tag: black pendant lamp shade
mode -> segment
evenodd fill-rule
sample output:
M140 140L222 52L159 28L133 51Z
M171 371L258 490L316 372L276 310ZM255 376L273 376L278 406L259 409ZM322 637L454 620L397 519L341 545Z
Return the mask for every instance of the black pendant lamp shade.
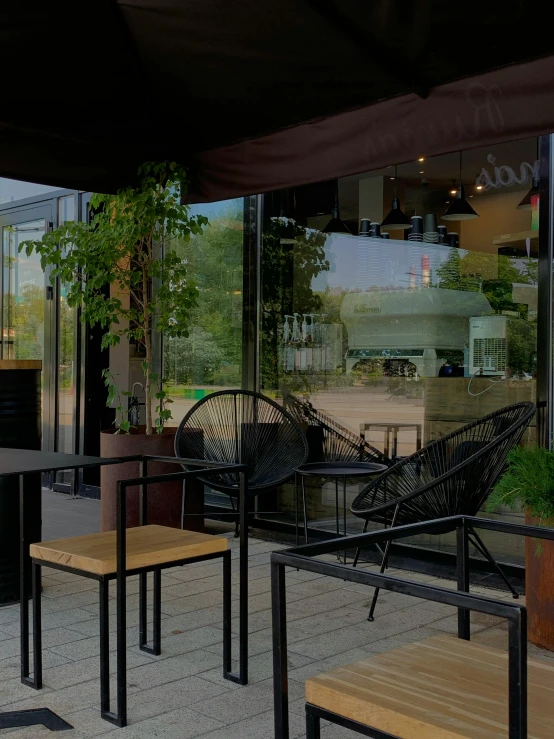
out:
M456 196L442 217L442 220L453 221L471 220L480 217L465 198L465 190L462 181L462 154L460 151L460 176L459 185Z
M539 195L539 181L537 178L533 178L533 182L532 187L525 196L516 207L517 209L522 210L531 210L532 206L532 198Z
M400 207L400 202L397 196L397 167L395 167L395 191L391 209L381 224L381 228L386 228L392 230L406 230L411 228L411 221L403 212Z
M338 181L337 179L335 195L335 202L332 214L332 217L323 230L324 233L330 234L334 233L341 234L351 234L351 231L340 217L339 204Z
M523 210L532 210L532 198L538 196L540 192L539 188L540 186L540 181L537 173L535 170L532 182L532 187L525 196L519 203L516 207L516 209ZM537 139L537 148L536 157L538 161L540 157L539 146L539 139Z

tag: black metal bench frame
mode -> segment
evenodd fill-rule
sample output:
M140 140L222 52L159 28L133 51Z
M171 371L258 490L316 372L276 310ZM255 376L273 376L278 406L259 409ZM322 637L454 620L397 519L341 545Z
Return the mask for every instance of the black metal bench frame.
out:
M289 739L286 603L285 567L294 568L453 606L458 609L458 638L470 640L470 610L504 618L508 621L509 651L509 739L527 739L527 612L525 606L513 601L508 602L469 593L469 535L472 530L479 529L554 541L554 529L465 516L457 516L351 536L341 541L331 540L272 553L271 560L273 651L275 739ZM338 563L316 559L316 557L335 553L340 549L373 546L421 534L441 534L456 531L457 545L457 590L416 582L390 575L352 568ZM306 704L307 739L318 739L321 717L375 739L398 739L390 735L358 723L308 704Z
M140 526L147 525L148 485L207 476L229 471L238 472L240 481L240 502L244 504L248 491L246 465L202 461L171 457L143 456L122 459L122 461L140 461L139 477L117 482L116 554L117 558L117 572L101 575L32 557L33 669L33 677L30 676L29 655L29 624L27 619L25 633L22 632L21 679L23 683L37 690L42 688L41 580L41 570L43 566L95 580L99 583L101 717L119 727L127 726L126 633L126 577L139 574L139 649L158 657L161 653L161 571L171 567L218 559L223 561L223 678L246 686L248 679L248 652L247 611L248 605L246 532L241 538L240 546L239 645L239 671L232 673L231 644L231 550L227 550L168 562L161 565L126 570L126 498L129 487L140 486L139 501ZM116 579L117 711L110 711L109 646L109 582ZM192 470L149 476L147 470L148 461L165 461L199 468ZM147 644L147 574L153 571L153 626L152 645ZM247 531L246 522L241 522L241 534ZM242 505L241 511L246 518L246 506Z

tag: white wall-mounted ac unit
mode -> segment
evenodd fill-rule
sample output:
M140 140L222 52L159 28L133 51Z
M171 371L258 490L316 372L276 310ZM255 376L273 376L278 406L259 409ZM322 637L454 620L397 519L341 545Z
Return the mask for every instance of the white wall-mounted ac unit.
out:
M496 315L469 318L469 371L470 375L481 373L488 376L504 376L507 367L508 351L508 323L510 319L506 316Z

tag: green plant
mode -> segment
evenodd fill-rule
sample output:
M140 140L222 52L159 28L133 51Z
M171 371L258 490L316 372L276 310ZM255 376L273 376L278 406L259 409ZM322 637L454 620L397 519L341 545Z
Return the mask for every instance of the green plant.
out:
M159 375L153 371L152 350L152 331L156 330L168 337L187 337L191 310L196 305L198 289L188 276L187 261L176 253L175 243L189 240L191 235L200 233L209 220L201 215L190 216L188 206L181 204L181 194L186 192L187 180L186 171L174 162L149 163L140 166L138 185L122 189L115 194L95 194L91 200L92 217L90 222L66 222L37 241L26 241L19 247L29 255L34 252L40 255L43 269L52 266L52 281L58 280L67 286L66 300L70 307L81 307L81 320L92 326L99 323L106 330L102 340L102 348L117 345L123 337L145 345L145 357L142 367L145 378L146 404L146 433L161 432L172 412L165 406L169 401ZM107 373L108 401L114 401L115 393ZM127 420L120 423L121 430L128 431L130 426ZM156 406L157 418L153 419L153 399L158 401Z
M522 506L526 507L530 514L545 524L554 519L554 453L542 447L535 446L531 447L515 448L508 454L508 466L507 470L495 487L487 503L487 511L492 512L500 506L505 505L513 509Z

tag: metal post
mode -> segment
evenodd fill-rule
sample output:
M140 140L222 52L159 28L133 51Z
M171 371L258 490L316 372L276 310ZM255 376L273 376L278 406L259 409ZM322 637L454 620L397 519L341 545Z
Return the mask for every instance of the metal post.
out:
M343 517L344 537L348 536L347 535L347 515L346 494L347 491L346 486L346 476L343 479ZM344 564L348 563L347 562L347 551L345 548L344 553Z
M304 475L301 475L302 496L303 502L304 531L304 537L306 545L308 542L308 524L307 505L305 485L305 479Z
M338 482L338 477L335 477L335 487L336 509L336 532L337 540L340 536L339 517L339 505ZM338 550L336 555L338 560L341 561L341 556Z
M117 725L122 727L127 725L127 697L126 674L126 500L127 486L125 481L118 481L116 490L117 510L116 531L117 543L117 565L116 588L117 622Z
M109 664L109 582L106 578L102 578L99 584L100 648L100 681L101 703L101 715L109 714L110 710L110 687Z
M247 473L244 469L240 471L239 476L240 537L239 546L239 567L240 575L239 598L239 667L240 683L244 685L248 683L248 496Z
M231 600L232 596L231 587L231 553L228 549L223 555L223 674L224 678L228 678L232 670L231 653L231 623L232 617Z
M28 543L26 538L25 513L25 479L24 475L19 475L19 505L20 547L20 645L21 667L21 678L22 682L26 683L29 676L29 616L27 594L27 575Z
M33 562L32 569L32 586L33 608L33 653L34 659L32 687L38 690L42 688L42 635L41 612L41 566Z
M469 558L468 535L468 528L466 520L464 518L456 530L457 542L457 586L459 591L469 592ZM470 610L458 607L458 637L465 640L470 640Z
M162 574L160 569L155 569L153 575L153 645L152 654L158 657L161 653L161 586Z
M306 739L320 739L320 717L310 713L308 709L306 709Z
M298 546L299 544L299 522L298 499L298 474L299 473L295 472L295 545Z
M274 696L274 713L275 739L289 739L288 690L287 643L286 604L285 571L284 566L277 563L271 563L272 609L273 655Z
M147 572L139 573L139 648L144 651L144 649L147 645L148 641L147 630ZM140 526L146 525L148 514L147 484L143 482L140 487L139 498L139 522ZM147 476L147 460L143 458L139 464L139 475L142 479Z
M527 739L527 614L526 609L522 608L509 621L509 739Z

